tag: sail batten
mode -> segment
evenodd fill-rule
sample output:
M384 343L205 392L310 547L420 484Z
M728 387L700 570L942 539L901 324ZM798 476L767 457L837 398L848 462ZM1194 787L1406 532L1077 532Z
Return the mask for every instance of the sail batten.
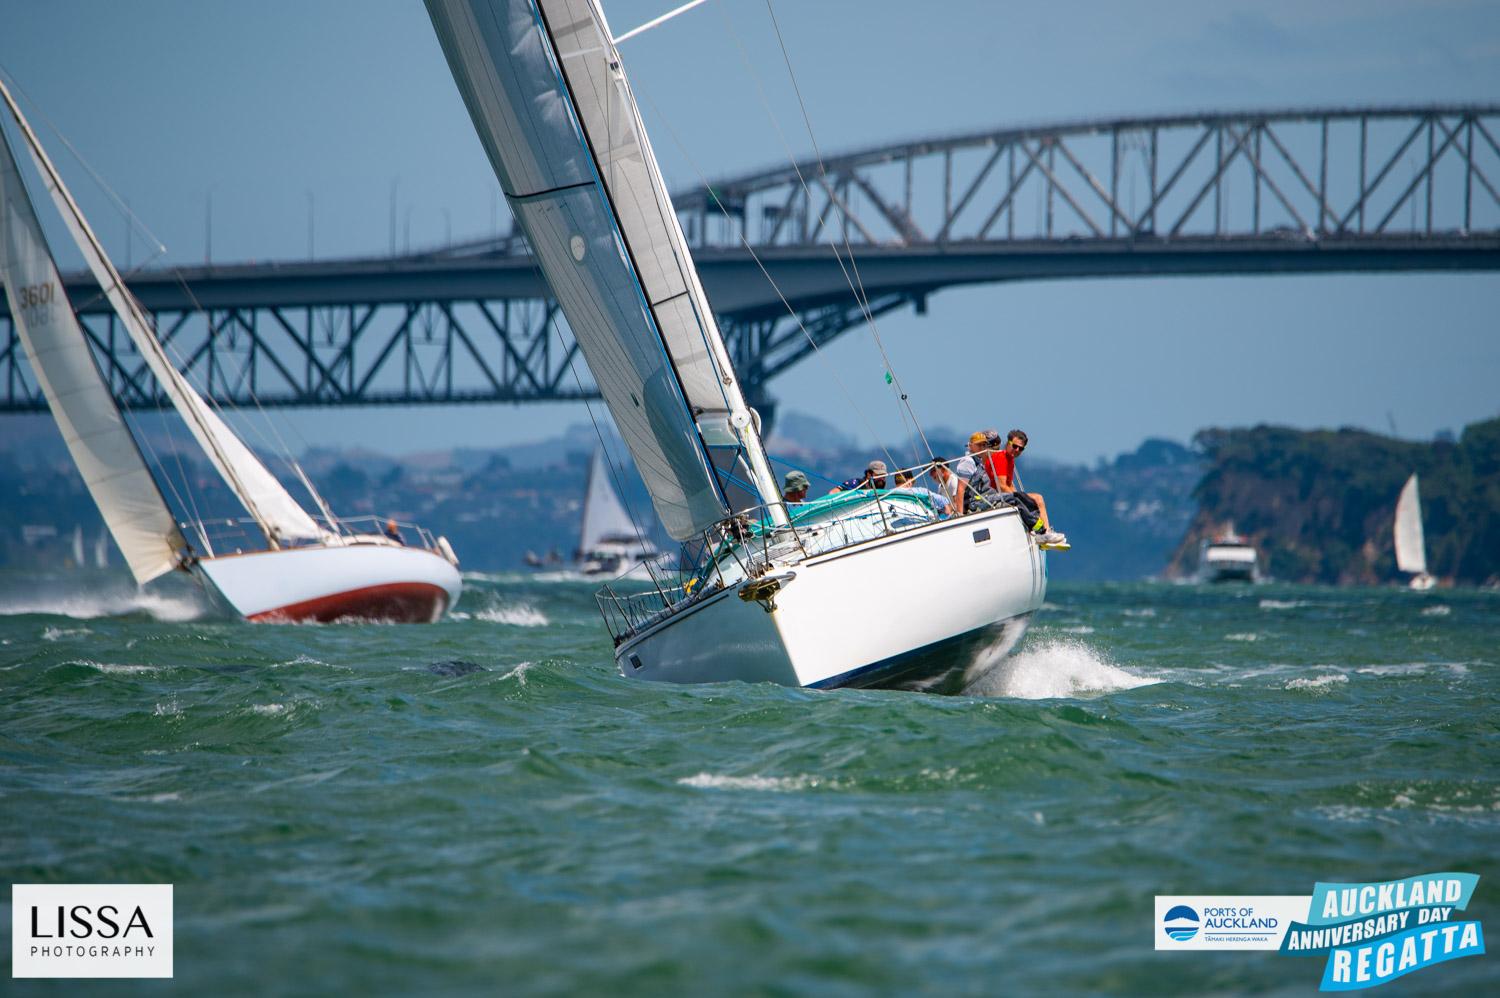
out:
M593 0L427 0L428 10L456 82L515 217L564 313L669 534L685 540L740 508L776 498L773 479L651 149L602 13ZM750 495L730 487L717 470L726 464L705 438L704 424L731 427L731 447L747 454L756 482Z
M187 547L93 356L80 324L69 304L4 129L0 128L0 281L4 286L14 326L75 465L136 580L142 584L176 568ZM28 130L3 83L0 91L23 133ZM102 546L96 550L96 561L103 564Z

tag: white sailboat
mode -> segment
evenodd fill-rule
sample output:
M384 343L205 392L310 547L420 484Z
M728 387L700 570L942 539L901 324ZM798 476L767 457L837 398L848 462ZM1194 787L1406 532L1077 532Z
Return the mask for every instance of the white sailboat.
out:
M617 575L642 564L659 562L663 554L643 534L624 507L611 483L607 461L603 449L595 450L588 476L579 538L574 567L584 575Z
M233 524L176 521L94 359L78 320L70 306L4 129L0 126L0 271L15 328L75 463L136 580L143 584L175 569L191 571L239 615L258 622L360 618L421 621L438 619L459 596L461 582L447 541L420 533L423 545L410 547L376 532L357 532L324 510L324 523L316 523L171 364L140 306L130 294L2 80L0 92L53 201L128 334L207 458L246 511L266 549L250 548L246 538L216 545L210 531Z
M855 490L801 505L783 502L763 449L757 418L744 399L643 128L612 34L596 0L426 0L436 34L509 204L560 304L669 535L683 544L695 568L644 593L599 592L599 605L614 638L616 663L627 677L684 682L742 680L815 687L881 686L940 691L959 690L999 662L1021 636L1045 593L1045 557L1010 507L945 521L916 493Z
M1432 589L1436 581L1427 571L1427 564L1418 475L1414 472L1405 483L1398 498L1393 525L1395 554L1398 568L1402 572L1413 573L1409 583L1410 588L1421 591Z

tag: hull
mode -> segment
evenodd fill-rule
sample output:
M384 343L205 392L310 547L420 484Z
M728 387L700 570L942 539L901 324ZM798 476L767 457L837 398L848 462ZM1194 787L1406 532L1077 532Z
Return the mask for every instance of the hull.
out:
M767 601L741 598L745 583L721 590L658 621L620 644L615 660L626 677L670 682L748 681L816 688L875 687L947 693L963 690L1000 662L1015 646L1045 595L1045 556L1027 536L1016 511L1007 509L933 524L833 551L767 574L782 584Z
M437 621L457 601L463 585L457 569L444 558L425 549L371 544L356 544L337 547L309 547L256 552L201 559L194 568L232 610L254 622L329 622L349 619L413 623Z

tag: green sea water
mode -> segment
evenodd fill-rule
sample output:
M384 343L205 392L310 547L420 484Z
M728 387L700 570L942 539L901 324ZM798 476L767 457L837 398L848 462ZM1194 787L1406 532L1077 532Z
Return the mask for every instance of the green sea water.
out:
M8 882L158 882L175 884L175 979L131 982L0 981L8 993L273 994L1307 994L1316 990L1324 962L1265 953L1155 953L1154 894L1309 894L1315 881L1374 881L1452 869L1482 876L1468 915L1500 930L1500 593L1259 587L1055 584L1032 632L980 695L948 698L877 691L808 692L758 685L664 686L618 677L587 583L469 575L458 611L438 626L258 626L201 617L188 591L141 598L119 580L87 575L40 578L0 573L0 871ZM1500 953L1419 970L1380 993L1497 993Z

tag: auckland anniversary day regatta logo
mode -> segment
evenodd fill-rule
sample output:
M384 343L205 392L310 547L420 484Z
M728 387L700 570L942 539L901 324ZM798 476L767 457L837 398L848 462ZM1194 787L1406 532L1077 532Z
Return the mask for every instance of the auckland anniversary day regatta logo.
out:
M1466 909L1479 878L1476 874L1444 872L1385 882L1367 883L1317 883L1311 896L1157 896L1155 908L1156 950L1211 950L1242 949L1275 950L1286 956L1325 957L1320 991L1349 991L1380 985L1429 966L1485 952L1482 924L1476 920L1455 919L1453 914Z

